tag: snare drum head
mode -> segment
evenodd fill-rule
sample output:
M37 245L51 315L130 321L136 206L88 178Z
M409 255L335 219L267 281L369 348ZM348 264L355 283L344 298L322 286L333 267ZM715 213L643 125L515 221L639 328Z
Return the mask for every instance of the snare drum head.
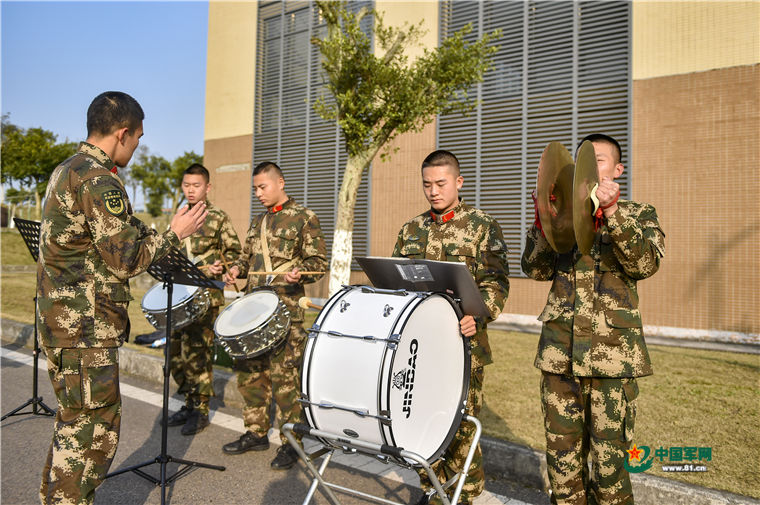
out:
M273 291L263 290L251 293L231 303L218 317L215 323L214 330L219 337L227 337L240 335L258 327L265 323L275 312L278 306L279 299Z
M165 311L167 300L167 292L162 282L151 287L142 298L141 305L143 309L148 312ZM177 307L193 297L199 289L198 287L179 284L174 284L172 294L172 308Z

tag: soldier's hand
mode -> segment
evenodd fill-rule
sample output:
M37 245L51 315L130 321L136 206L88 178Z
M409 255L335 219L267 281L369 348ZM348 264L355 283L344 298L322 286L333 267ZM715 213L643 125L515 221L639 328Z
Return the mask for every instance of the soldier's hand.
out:
M224 274L223 279L226 285L230 285L234 284L239 274L239 268L236 266L232 266L228 271L228 272Z
M617 209L617 205L616 200L619 194L619 184L616 183L608 177L604 177L600 183L596 191L596 195L603 210L605 216L608 217L614 214Z
M175 215L172 219L170 228L178 237L181 240L191 235L202 226L208 213L206 209L205 202L200 202L189 209L187 205L183 206Z
M214 264L208 265L208 271L213 275L218 275L222 273L223 272L223 268L220 260L218 260L213 263Z
M284 275L286 282L291 283L297 283L301 279L301 275L299 271L298 267L294 268L289 272Z
M467 337L471 337L475 335L476 331L476 324L474 318L470 315L465 315L460 321L460 331L463 335Z

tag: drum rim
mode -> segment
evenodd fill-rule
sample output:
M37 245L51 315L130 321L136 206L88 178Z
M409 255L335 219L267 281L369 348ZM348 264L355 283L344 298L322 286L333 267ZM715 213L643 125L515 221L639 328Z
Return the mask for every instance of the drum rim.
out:
M466 404L469 394L469 386L471 375L471 353L469 349L469 338L464 336L459 332L464 352L463 375L463 385L457 408L449 431L438 448L431 457L425 459L430 463L438 460L451 443L460 426L465 413ZM454 310L458 321L463 317L463 313L451 296L442 292L417 292L427 296L420 297L417 303L410 309L409 316L413 313L419 305L429 298L436 295L444 298ZM393 434L393 425L381 426L384 438L386 428L391 439L385 442L394 447L398 447ZM388 351L392 351L390 367L392 371L397 349L389 350L385 352L388 356ZM401 335L409 320L407 316L399 330L393 332ZM416 467L421 466L400 457L393 458ZM386 402L390 406L390 389L388 387Z

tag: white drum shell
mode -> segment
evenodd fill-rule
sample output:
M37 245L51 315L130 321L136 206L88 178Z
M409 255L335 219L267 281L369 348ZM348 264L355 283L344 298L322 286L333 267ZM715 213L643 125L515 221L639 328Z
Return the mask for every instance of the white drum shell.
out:
M309 423L314 428L379 444L385 444L417 453L430 461L437 459L449 443L461 420L469 381L469 355L465 340L460 336L458 317L450 301L441 295L426 293L389 294L385 292L368 292L358 288L347 288L329 300L315 323L319 331L312 331L306 347L302 372L302 395L307 401L306 416ZM398 339L397 346L386 341L354 338L331 335L330 331L359 336L370 335L379 339ZM340 408L321 408L319 403L327 403L353 409L366 409L370 415L364 417ZM390 422L382 420L389 416Z

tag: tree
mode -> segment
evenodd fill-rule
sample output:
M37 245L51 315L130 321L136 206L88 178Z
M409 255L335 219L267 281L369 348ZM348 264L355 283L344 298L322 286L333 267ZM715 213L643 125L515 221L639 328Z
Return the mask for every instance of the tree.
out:
M161 215L164 199L169 192L169 188L167 180L171 170L171 163L160 155L152 155L147 147L143 147L137 152L133 162L130 167L131 175L133 181L139 181L143 189L143 197L147 211L154 217Z
M183 196L181 188L182 174L187 167L194 163L202 163L202 156L192 151L186 152L171 162L159 155L152 155L146 146L140 146L136 152L134 162L130 166L130 174L132 182L139 181L143 188L143 198L148 212L154 217L160 216L164 201L168 196L171 200L171 208L176 211Z
M409 131L418 132L438 114L471 111L476 104L467 97L467 89L481 81L490 64L490 57L498 48L488 44L499 34L495 32L469 44L464 38L472 31L469 25L410 63L403 50L412 45L419 45L419 39L423 32L420 25L405 25L401 28L383 26L382 16L374 10L364 8L355 13L349 11L345 2L317 1L318 6L327 25L327 33L324 39L313 38L312 42L320 49L327 88L333 99L329 103L320 98L314 104L315 111L324 119L337 122L345 140L348 157L338 197L338 207L332 247L329 289L331 294L349 282L355 202L362 174L377 154L396 136ZM360 27L361 19L372 13L375 19L375 40L380 56L376 56L369 38Z
M10 123L6 114L2 118L2 148L0 156L2 160L2 182L17 180L23 187L33 193L37 217L41 216L41 201L51 174L58 164L75 153L77 145L73 142L57 143L57 134L39 127L24 129Z

